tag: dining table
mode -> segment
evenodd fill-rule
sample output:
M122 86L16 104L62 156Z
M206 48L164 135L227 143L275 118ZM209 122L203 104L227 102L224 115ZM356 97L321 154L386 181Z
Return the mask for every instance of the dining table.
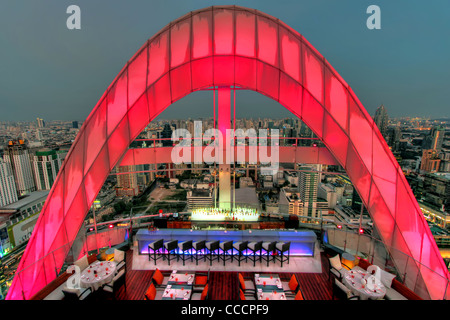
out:
M163 293L162 300L189 300L191 297L193 289L193 285L195 280L195 273L185 272L180 272L176 270L173 270L169 277L168 281Z
M347 270L343 276L343 281L344 285L352 291L355 295L359 296L361 300L369 300L367 299L376 300L383 299L386 293L386 288L380 281L374 284L373 288L370 288L366 283L367 279L371 274L365 270L358 266L356 266L350 270ZM366 281L362 281L364 278Z
M116 273L116 268L117 264L113 261L95 261L82 271L80 277L80 286L83 288L91 288L92 292L97 290L104 285L110 282L114 277Z
M164 292L162 296L162 300L188 300L191 298L192 292L192 286L187 286L176 284L172 285L168 284L164 290Z
M273 274L255 274L255 283L257 299L260 300L286 300L286 295L283 289L283 286L279 275Z

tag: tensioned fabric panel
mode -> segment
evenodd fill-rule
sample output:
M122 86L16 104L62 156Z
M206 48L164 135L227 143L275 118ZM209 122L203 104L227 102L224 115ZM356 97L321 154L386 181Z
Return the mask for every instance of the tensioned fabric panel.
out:
M216 86L238 86L261 93L277 101L302 120L324 143L336 159L347 171L370 214L400 273L407 272L407 282L424 298L439 299L443 297L448 281L448 272L427 224L399 166L370 116L349 86L315 48L297 32L277 19L259 11L236 6L221 6L194 11L169 24L143 45L121 71L99 101L83 125L60 171L37 222L8 294L7 299L27 299L55 278L65 260L69 244L74 240L87 212L109 173L120 160L130 144L145 127L151 121L172 103L196 90Z

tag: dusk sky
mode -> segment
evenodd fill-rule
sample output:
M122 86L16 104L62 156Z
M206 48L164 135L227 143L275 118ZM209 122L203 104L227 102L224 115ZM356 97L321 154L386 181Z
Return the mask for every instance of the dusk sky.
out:
M13 121L34 120L39 117L49 120L84 120L121 69L145 41L170 22L190 11L214 5L234 4L260 10L281 20L303 35L323 55L348 83L372 116L379 104L384 104L390 117L409 116L450 117L450 1L364 0L261 0L229 2L218 1L168 0L161 1L147 0L95 0L2 0L0 6L0 121ZM282 117L290 114L270 99L253 92L238 92L237 103L237 117ZM193 118L212 115L212 97L210 92L191 94L166 110L161 116L165 118ZM81 9L81 30L70 30L66 28L67 6L77 4ZM367 7L373 4L381 7L381 30L370 30L366 27Z

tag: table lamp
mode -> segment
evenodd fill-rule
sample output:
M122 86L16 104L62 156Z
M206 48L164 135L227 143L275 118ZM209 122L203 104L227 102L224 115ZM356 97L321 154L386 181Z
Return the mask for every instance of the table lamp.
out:
M350 269L352 269L355 265L355 257L352 255L346 252L342 254L341 262L342 264Z

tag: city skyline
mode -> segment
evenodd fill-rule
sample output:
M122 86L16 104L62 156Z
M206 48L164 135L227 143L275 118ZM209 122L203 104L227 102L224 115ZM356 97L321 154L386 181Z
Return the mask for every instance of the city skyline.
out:
M36 118L68 120L84 120L114 77L134 52L152 35L165 26L167 22L185 12L219 4L213 1L166 2L162 4L151 2L135 2L131 5L114 1L109 1L107 7L102 3L77 2L81 9L81 30L67 30L66 25L68 1L55 4L24 2L5 4L0 16L2 32L0 40L5 45L0 53L1 61L8 61L0 78L0 86L3 90L0 99L4 120L17 121ZM367 15L366 8L372 3L323 1L319 3L308 1L283 1L275 6L269 1L246 1L238 4L271 13L302 33L337 69L353 89L372 116L381 103L386 106L390 117L409 116L429 116L433 118L447 117L448 103L446 97L447 71L450 67L450 60L447 54L450 45L443 40L450 23L445 16L449 4L441 0L430 3L401 1L394 3L379 0L377 4L381 9L381 30L369 30L366 26ZM164 113L167 117L174 116L203 115L205 111L211 113L212 98L210 93L198 92L178 101ZM258 110L270 117L278 116L281 109L272 107L277 103L254 92L240 92L236 100L244 117L258 106ZM241 110L247 107L249 111Z

